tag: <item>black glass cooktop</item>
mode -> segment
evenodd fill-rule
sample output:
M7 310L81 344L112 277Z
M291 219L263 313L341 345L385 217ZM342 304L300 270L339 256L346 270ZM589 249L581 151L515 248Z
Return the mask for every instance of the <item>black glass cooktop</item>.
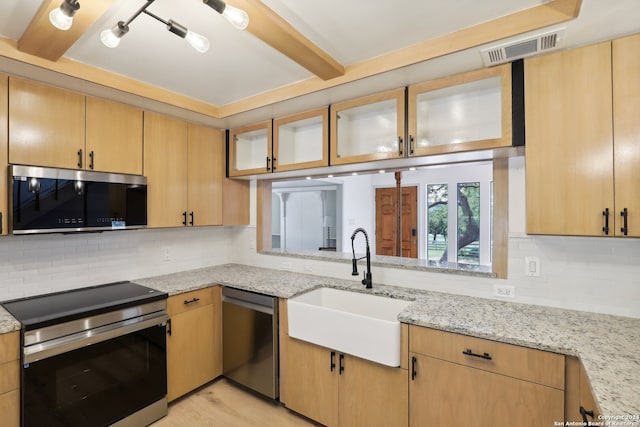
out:
M57 293L31 297L5 302L1 305L21 322L25 330L31 330L55 324L95 315L119 309L168 298L166 293L142 286L131 282L125 281Z

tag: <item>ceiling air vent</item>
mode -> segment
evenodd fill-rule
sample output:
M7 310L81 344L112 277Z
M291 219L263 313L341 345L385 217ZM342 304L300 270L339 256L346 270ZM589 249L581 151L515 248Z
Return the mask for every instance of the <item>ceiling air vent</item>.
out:
M491 66L507 62L545 52L560 47L564 37L565 27L554 31L543 33L488 48L481 50L481 55L485 66Z

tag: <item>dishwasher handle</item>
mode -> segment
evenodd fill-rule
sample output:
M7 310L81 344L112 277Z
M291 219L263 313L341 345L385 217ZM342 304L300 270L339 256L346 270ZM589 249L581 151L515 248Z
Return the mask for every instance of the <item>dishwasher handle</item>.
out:
M267 314L272 315L274 314L273 301L271 305L266 305L255 302L228 296L223 295L222 302L246 308Z

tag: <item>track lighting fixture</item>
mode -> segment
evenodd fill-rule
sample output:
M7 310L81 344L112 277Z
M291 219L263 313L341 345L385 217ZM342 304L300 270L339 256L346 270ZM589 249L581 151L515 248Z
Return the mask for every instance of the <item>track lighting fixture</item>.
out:
M73 17L80 7L80 3L76 0L64 0L58 8L52 10L49 15L49 20L53 26L61 30L68 30L71 28L73 21Z
M237 8L226 4L223 0L203 0L203 2L222 15L235 27L240 30L244 30L248 26L249 20L248 14L243 10Z

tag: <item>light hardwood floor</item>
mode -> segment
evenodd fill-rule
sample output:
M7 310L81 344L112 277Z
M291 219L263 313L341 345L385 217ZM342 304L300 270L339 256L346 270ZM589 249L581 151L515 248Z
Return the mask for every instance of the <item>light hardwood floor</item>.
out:
M151 425L151 427L224 427L266 426L283 427L312 426L315 424L291 412L276 402L269 401L244 390L223 378L212 383L181 399L170 404L167 416Z

